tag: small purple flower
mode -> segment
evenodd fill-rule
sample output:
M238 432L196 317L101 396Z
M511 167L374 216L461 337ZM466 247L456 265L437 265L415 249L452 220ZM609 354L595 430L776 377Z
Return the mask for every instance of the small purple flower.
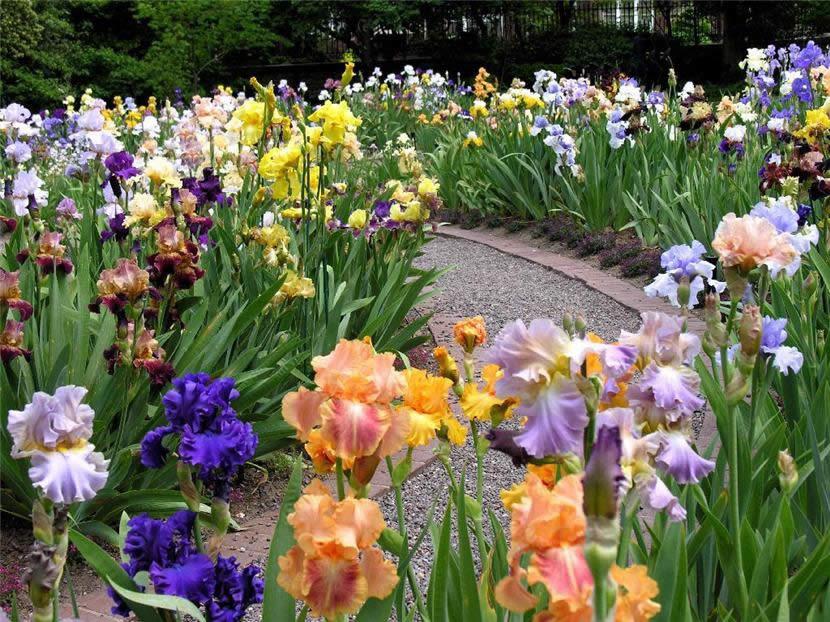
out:
M806 224L809 217L812 213L813 209L810 205L804 204L799 204L797 208L798 222L798 227L802 227Z
M75 201L68 197L64 197L58 204L56 207L56 212L58 216L67 220L78 220L82 219L82 215L78 212Z
M21 164L30 160L32 156L32 151L28 144L18 141L16 141L6 146L5 151L6 156L17 164Z
M788 318L773 318L765 315L762 319L762 337L761 344L765 352L782 346L786 340L788 335L786 330L786 326L788 322Z
M793 66L803 70L816 66L822 65L825 61L825 57L821 47L817 45L812 41L809 41L805 47L799 51L793 60Z
M795 79L792 83L792 93L799 98L799 100L805 103L812 103L813 97L812 89L809 78L802 76Z

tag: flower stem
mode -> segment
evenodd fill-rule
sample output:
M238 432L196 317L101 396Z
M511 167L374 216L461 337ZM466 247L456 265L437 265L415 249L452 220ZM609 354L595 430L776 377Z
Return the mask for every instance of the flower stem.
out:
M604 576L601 580L595 582L593 596L593 622L607 622L607 580Z
M337 491L339 500L343 500L345 497L345 493L344 476L342 462L342 458L336 458L336 471Z

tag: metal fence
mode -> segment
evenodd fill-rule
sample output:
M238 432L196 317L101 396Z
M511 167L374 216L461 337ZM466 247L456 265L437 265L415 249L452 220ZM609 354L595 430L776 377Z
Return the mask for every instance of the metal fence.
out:
M576 2L546 2L533 6L505 3L488 7L483 2L477 7L449 11L417 20L397 29L378 28L374 34L379 38L395 38L405 50L411 43L436 38L450 40L466 37L475 37L506 42L520 42L534 36L580 30L591 27L608 27L630 32L637 31L662 35L681 45L702 45L723 43L723 25L721 16L703 3L690 0L580 0ZM818 34L806 14L797 7L798 3L777 3L783 11L789 11L788 28L780 32L781 41L804 39ZM342 38L324 37L318 41L317 50L328 59L337 59L352 46Z

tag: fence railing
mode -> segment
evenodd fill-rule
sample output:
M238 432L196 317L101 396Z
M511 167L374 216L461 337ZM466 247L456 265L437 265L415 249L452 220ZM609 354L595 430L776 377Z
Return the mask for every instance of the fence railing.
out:
M423 20L415 20L397 29L377 28L374 34L381 39L385 37L399 41L402 49L408 49L412 43L433 38L454 39L464 37L475 37L506 42L520 42L534 36L599 26L663 35L675 42L686 45L719 44L723 39L723 21L719 12L710 10L704 3L688 0L580 0L576 2L547 2L536 5L513 5L509 3L488 7L483 3L476 7L468 7L425 16ZM776 3L784 11L789 11L789 27L779 35L782 40L798 40L818 34L806 14L797 7L798 3ZM350 42L344 37L325 36L317 42L317 50L327 58L334 60L355 47L356 42Z

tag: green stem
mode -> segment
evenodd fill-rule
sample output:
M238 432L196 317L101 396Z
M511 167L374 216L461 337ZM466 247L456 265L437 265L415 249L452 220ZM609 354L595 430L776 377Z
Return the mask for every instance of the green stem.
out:
M593 622L607 622L607 586L607 578L603 577L598 582L595 578L595 582L593 596Z
M741 620L747 618L749 599L745 576L745 569L743 565L743 557L740 533L741 519L740 515L738 465L738 429L736 408L730 407L728 412L730 441L729 446L729 480L730 494L729 494L732 528L734 539L735 561L736 559L739 592L738 597L738 602Z
M623 520L621 537L617 557L617 564L622 567L628 566L628 551L634 522L637 520L637 506L635 503L629 512L626 511L626 504L623 503L621 511L622 520Z
M336 458L336 468L337 490L339 500L343 500L345 497L345 493L344 476L342 462L342 458Z

